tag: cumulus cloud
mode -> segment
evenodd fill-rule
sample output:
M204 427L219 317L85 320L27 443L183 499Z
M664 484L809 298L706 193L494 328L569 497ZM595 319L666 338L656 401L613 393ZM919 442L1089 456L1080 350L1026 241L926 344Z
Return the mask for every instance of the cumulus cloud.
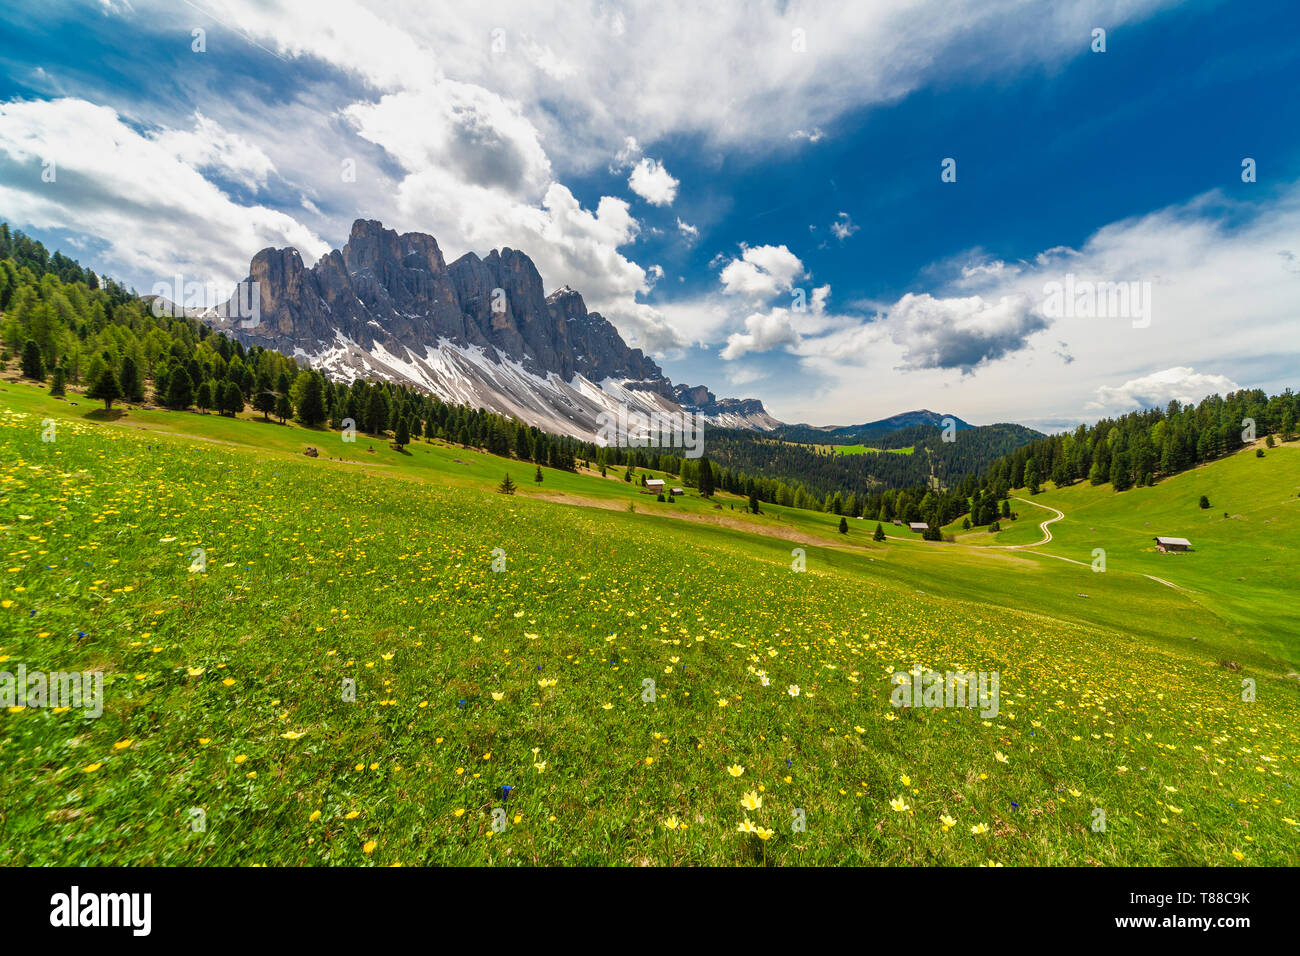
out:
M795 281L805 276L804 266L798 257L783 244L778 246L767 245L742 248L741 257L730 259L722 268L720 277L723 293L766 300L781 292L791 291Z
M642 157L642 150L635 137L629 136L624 139L622 147L618 151L609 166L610 173L615 174L634 165Z
M977 367L1024 348L1030 335L1047 327L1047 321L1033 306L1027 297L1004 297L996 302L987 302L979 296L960 298L936 298L927 293L909 294L901 298L884 319L893 341L904 347L904 367L915 369L933 368L958 369L968 373Z
M1194 403L1211 394L1222 394L1240 389L1238 384L1223 375L1196 372L1192 367L1178 366L1150 373L1127 381L1118 386L1099 386L1096 391L1097 399L1087 404L1087 409L1124 411L1139 408L1163 407L1173 400L1185 403Z
M797 289L790 306L774 307L765 312L752 312L744 319L743 330L731 333L724 348L719 354L722 359L731 361L748 353L762 352L785 346L797 352L805 342L820 344L825 342L825 338L817 338L832 330L840 331L857 325L861 320L856 316L845 316L832 314L827 308L832 287L827 284L813 289L809 297Z
M382 147L408 170L438 169L468 185L495 189L520 199L532 196L552 181L551 165L533 124L521 114L517 105L480 87L448 80L422 88L387 94L374 103L356 103L344 109L342 113L354 123L360 136Z
M679 232L689 241L693 241L698 238L699 232L698 228L694 225L684 222L681 218L677 218L676 225Z
M648 158L642 158L635 166L628 180L628 184L632 191L653 205L671 205L675 198L680 181L671 176L661 162Z
M1296 365L1295 306L1300 289L1286 251L1300 248L1300 183L1257 201L1232 200L1217 192L1102 227L1077 248L1057 245L1014 263L966 256L932 265L923 275L952 277L951 286L936 281L930 292L913 292L892 303L858 303L877 314L872 320L830 328L824 335L803 334L793 350L823 385L824 393L784 412L816 421L818 408L857 406L862 382L904 368L908 374L890 378L891 405L925 405L942 388L946 407L982 407L988 420L1014 420L1041 427L1178 399L1191 401L1235 387L1234 381L1278 391L1292 384ZM1041 314L1046 282L1060 282L1069 273L1080 279L1153 283L1150 322L1086 314L1048 318ZM1099 380L1123 383L1098 388ZM1193 371L1214 366L1214 374Z
M77 98L0 104L0 206L11 221L41 229L87 234L106 244L101 269L167 279L179 270L198 282L233 283L246 276L251 254L268 246L294 245L310 260L326 252L328 245L290 215L259 205L240 205L194 167L201 165L261 181L272 168L264 154L241 140L224 158L214 153L214 139L220 128L201 118L194 130L158 130L146 135L123 122L115 110ZM44 163L53 163L54 182L42 181Z
M680 181L672 176L662 162L643 155L643 150L635 137L627 136L609 165L609 172L616 173L631 168L628 185L634 193L653 205L671 205L675 198ZM682 223L678 219L679 229Z
M798 343L799 337L792 324L789 309L775 308L766 313L751 313L744 321L744 331L731 334L725 347L720 353L720 357L726 360L733 360L753 351L761 352L783 345L793 345Z

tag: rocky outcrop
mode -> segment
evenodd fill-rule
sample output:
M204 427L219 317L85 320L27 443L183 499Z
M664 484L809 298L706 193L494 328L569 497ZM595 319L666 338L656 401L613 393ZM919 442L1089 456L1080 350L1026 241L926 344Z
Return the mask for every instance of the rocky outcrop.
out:
M222 318L242 313L218 307L199 317L244 342L296 355L343 379L372 374L405 381L453 401L468 398L522 417L537 424L572 420L572 399L552 399L551 376L582 393L583 382L607 389L612 385L624 401L629 394L648 393L645 401L657 408L675 408L684 400L653 359L626 345L616 328L599 313L588 311L580 294L566 286L546 296L540 275L527 254L506 247L482 258L470 252L447 264L435 238L423 233L398 233L373 220L357 219L343 249L329 252L308 270L296 249L264 249L253 256L247 281L258 284L261 311L256 323ZM714 407L734 421L753 420L751 427L767 428L770 418L757 400L718 400L702 386L687 390L687 405L707 416ZM532 377L542 385L544 414L529 412L532 403L518 391ZM493 393L508 379L511 395L494 402ZM492 369L510 366L510 375Z

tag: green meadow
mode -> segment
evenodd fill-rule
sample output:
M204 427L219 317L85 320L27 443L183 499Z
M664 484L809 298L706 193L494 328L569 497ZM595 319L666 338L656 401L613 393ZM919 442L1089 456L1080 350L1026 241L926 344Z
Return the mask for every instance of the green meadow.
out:
M804 444L803 447L811 448L823 453L832 452L842 455L858 455L870 453L913 454L914 446L908 446L890 449L882 449L860 444ZM791 442L790 444L802 444Z
M399 453L381 440L258 420L131 408L118 415L49 398L42 388L0 382L0 668L104 673L103 716L41 706L0 709L0 861L9 864L441 865L445 864L1296 865L1300 860L1300 622L1296 615L1300 448L1242 453L1133 492L1078 484L1013 503L1021 517L1001 532L928 543L892 525L873 543L874 522L849 519L774 506L749 516L738 497L685 495L661 504L621 475L547 470L444 443L415 442ZM998 709L893 706L892 680L915 669L1000 674ZM1157 555L1154 534L1190 537L1193 553ZM516 496L494 491L506 472L520 485ZM1106 571L1093 571L1094 548L1105 549Z

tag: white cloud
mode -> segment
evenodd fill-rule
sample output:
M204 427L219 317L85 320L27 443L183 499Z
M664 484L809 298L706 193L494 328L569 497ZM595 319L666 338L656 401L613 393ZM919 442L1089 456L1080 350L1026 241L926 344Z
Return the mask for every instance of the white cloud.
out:
M727 368L726 379L732 386L744 386L764 378L765 374L761 370L737 364L733 364Z
M653 205L671 205L676 196L679 181L670 175L665 167L658 161L648 158L642 158L634 168L628 182L629 187L639 196Z
M978 261L973 264L961 266L961 276L963 280L970 280L985 281L990 277L997 278L1017 274L1022 270L1019 266L995 259L983 261ZM1040 260L1047 254L1040 254Z
M194 130L162 130L150 136L168 153L196 169L226 173L253 189L264 187L269 174L275 171L274 165L262 149L241 136L225 129L218 123L196 111Z
M319 237L287 214L259 205L239 205L183 158L255 177L269 167L260 151L240 148L221 161L207 151L214 126L203 123L194 131L163 131L144 136L123 122L113 109L76 99L8 103L0 106L0 206L12 222L40 229L89 234L107 244L99 269L119 273L141 274L156 280L169 279L179 270L195 282L234 283L245 276L252 253L268 246L295 245L309 262L329 249ZM55 182L42 181L42 163L54 161Z
M766 313L753 313L746 317L744 324L745 331L730 335L726 347L719 353L723 360L733 360L753 351L766 351L782 345L796 345L800 338L792 324L789 310L776 308Z
M791 291L796 280L804 277L805 271L801 260L783 244L779 246L766 245L742 248L741 257L732 259L723 266L720 276L723 293L766 300L783 291Z
M952 286L906 294L895 302L872 306L879 314L873 321L835 325L820 335L803 333L794 350L822 390L783 402L776 414L789 420L849 419L897 408L941 404L950 409L982 408L985 421L1018 421L1052 427L1062 421L1094 421L1097 411L1118 411L1175 397L1193 401L1241 382L1275 391L1293 385L1300 354L1296 336L1295 302L1300 301L1300 277L1285 253L1300 249L1300 184L1291 184L1257 203L1232 201L1217 192L1101 228L1077 249L1057 245L1015 264L992 260L936 263L923 274L953 276ZM1068 273L1082 281L1151 282L1150 323L1126 317L1044 317L1045 284L1063 280ZM889 377L888 400L864 404L860 382Z
M698 238L699 231L696 226L684 222L681 218L677 218L676 223L678 230L688 241L693 241Z
M823 336L827 333L853 327L861 321L858 317L831 314L827 309L831 288L829 284L814 288L810 297L795 295L790 307L774 307L765 312L754 312L745 317L743 325L744 331L733 332L728 336L727 345L719 354L722 359L730 361L752 352L764 352L784 345L797 352L806 337Z
M551 164L531 122L520 113L517 105L480 87L450 80L422 88L387 94L374 103L356 103L344 109L342 113L354 123L360 136L382 147L410 172L435 169L468 185L495 189L506 195L525 199L537 196L552 180Z
M559 56L548 46L531 42L526 48L527 54L535 65L548 77L553 80L565 80L577 74L579 69L576 64Z
M965 372L1022 349L1030 335L1047 327L1047 321L1025 296L1004 296L996 302L987 302L979 296L960 298L936 298L926 293L915 295L909 293L901 298L884 319L884 324L895 343L904 347L904 368L960 369Z
M858 231L860 227L854 223L848 213L844 212L840 212L835 221L831 223L829 228L834 236L842 242Z
M808 0L760 0L747 4L701 5L690 0L667 0L654 6L514 3L459 5L433 13L419 0L336 0L323 12L320 3L265 4L258 0L210 0L215 15L288 57L314 57L360 76L377 89L418 88L447 76L491 89L516 102L541 131L550 156L590 165L602 163L631 134L648 143L673 134L701 135L709 146L762 150L776 144L816 140L833 120L864 107L896 101L910 92L958 73L976 80L1029 67L1055 67L1063 57L1088 55L1084 38L1100 19L1113 31L1172 4L1172 0L1108 0L1100 12L1093 3L1051 5L1035 15L1032 30L1025 30L1023 0L882 0L867 4L826 4ZM795 51L791 33L803 29L807 51ZM192 12L180 9L171 16L187 24Z
M1092 410L1128 411L1137 408L1163 407L1173 400L1185 403L1194 403L1211 394L1223 394L1240 389L1239 385L1227 377L1219 374L1199 373L1190 367L1180 366L1154 372L1132 379L1118 386L1101 386L1096 389L1097 400L1084 406Z

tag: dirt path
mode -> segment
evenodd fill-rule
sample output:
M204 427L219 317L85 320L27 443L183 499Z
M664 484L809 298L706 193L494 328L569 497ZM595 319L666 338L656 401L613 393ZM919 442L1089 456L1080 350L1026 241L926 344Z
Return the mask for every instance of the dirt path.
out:
M1041 540L1030 544L1016 545L990 546L1009 550L1018 550L1038 547L1050 543L1053 539L1052 533L1047 526L1064 518L1065 514L1061 511L1050 506L1043 505L1020 497L1014 497L1017 500L1054 512L1054 516L1040 523L1039 527L1044 536Z
M1165 579L1148 574L1144 574L1144 576L1151 580L1177 590L1187 592L1188 590L1177 585Z

